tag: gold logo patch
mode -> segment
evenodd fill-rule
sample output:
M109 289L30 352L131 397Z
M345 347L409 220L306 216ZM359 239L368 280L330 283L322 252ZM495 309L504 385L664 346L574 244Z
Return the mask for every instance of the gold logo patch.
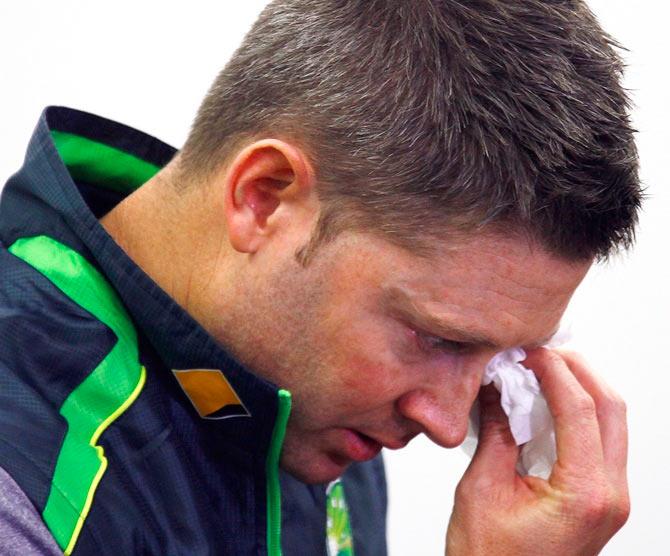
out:
M205 419L224 419L234 417L250 416L249 412L221 371L217 369L191 369L189 370L173 370L177 380L200 416Z

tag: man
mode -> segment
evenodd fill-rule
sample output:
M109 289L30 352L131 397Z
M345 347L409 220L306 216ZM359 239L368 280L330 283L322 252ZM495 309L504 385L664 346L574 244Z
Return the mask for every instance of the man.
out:
M594 260L631 243L640 197L636 154L619 77L622 68L609 40L582 2L507 2L286 0L270 3L213 86L181 152L126 126L70 109L49 108L40 119L23 168L7 182L0 205L0 456L4 553L142 554L385 554L385 487L380 447L401 448L421 432L445 448L459 445L465 435L470 408L479 394L483 414L479 448L459 487L447 535L447 554L597 554L628 515L624 405L577 355L540 348L556 330L569 299ZM529 350L525 364L537 374L555 420L558 460L548 481L516 475L517 451L494 391L480 388L483 368L495 353L517 345Z

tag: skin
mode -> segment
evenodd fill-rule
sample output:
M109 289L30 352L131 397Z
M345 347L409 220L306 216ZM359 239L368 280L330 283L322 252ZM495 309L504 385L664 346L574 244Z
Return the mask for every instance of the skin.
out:
M553 334L571 297L591 264L560 259L520 236L482 233L465 237L447 236L427 259L410 253L373 234L351 231L320 247L314 260L305 268L293 256L309 239L319 215L316 178L308 159L298 145L275 138L253 142L228 158L230 162L210 176L178 193L173 184L178 158L101 220L104 227L142 268L247 367L292 392L294 405L281 458L281 466L305 482L320 483L336 479L352 461L372 458L382 445L397 450L421 432L443 447L458 447L466 434L469 411L476 396L481 395L482 421L479 449L458 488L447 541L447 554L596 554L627 517L625 414L622 403L578 356L537 348ZM558 461L549 481L520 477L513 471L518 452L495 394L479 387L484 366L497 351L519 345L529 350L527 364L536 372L557 425Z

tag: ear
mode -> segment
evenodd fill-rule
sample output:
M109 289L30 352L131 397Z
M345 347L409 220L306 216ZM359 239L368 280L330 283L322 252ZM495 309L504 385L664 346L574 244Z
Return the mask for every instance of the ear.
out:
M314 174L303 151L295 146L277 139L263 139L248 146L238 153L225 171L224 184L224 207L229 239L233 248L240 252L255 253L275 234L284 227L297 224L300 218L307 216L305 210L313 208L316 195L314 188Z

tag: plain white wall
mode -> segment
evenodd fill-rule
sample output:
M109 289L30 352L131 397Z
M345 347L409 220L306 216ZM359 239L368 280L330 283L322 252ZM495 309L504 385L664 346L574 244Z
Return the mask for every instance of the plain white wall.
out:
M0 3L0 74L2 81L0 112L0 183L20 166L24 149L43 106L59 103L91 111L142 129L178 147L183 142L195 110L213 78L231 54L266 2L262 0L239 2L143 2L122 0L110 3L63 0L57 2L28 0ZM665 513L670 493L667 403L670 387L670 375L665 350L670 342L667 319L670 314L668 248L670 209L670 194L666 181L670 127L667 82L667 20L670 13L665 3L648 1L590 0L590 4L605 28L630 50L625 56L629 66L625 82L636 104L633 115L637 129L643 179L649 190L634 251L592 271L577 293L568 314L576 338L573 343L628 401L630 432L630 480L633 508L630 521L602 553L609 556L670 554ZM418 438L403 451L386 454L390 488L389 544L391 555L442 555L453 490L468 461L459 450L442 450Z

